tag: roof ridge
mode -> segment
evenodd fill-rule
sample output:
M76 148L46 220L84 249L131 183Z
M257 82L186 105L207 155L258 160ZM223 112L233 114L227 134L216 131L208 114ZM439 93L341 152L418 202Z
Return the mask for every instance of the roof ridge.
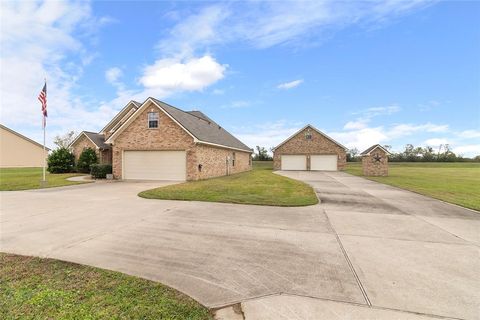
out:
M152 97L149 98L151 98L166 105L182 112L189 115L199 119L205 121L210 124L211 123L214 121L209 121L193 114L192 114L188 111L186 111L174 106L162 101ZM201 111L195 110L196 111L200 112ZM214 123L216 124L215 121ZM192 111L194 111L193 109Z

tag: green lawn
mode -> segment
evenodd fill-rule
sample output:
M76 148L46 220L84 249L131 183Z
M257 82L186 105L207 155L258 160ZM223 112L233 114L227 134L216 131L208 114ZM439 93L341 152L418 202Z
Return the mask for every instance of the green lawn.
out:
M368 179L420 193L428 196L476 210L480 210L480 163L389 163L389 177L368 177ZM362 175L361 163L348 163L346 172L360 176Z
M49 259L43 259L0 253L0 319L187 319L191 320L204 319L211 319L209 310L188 297L176 291L161 284L116 272Z
M141 192L139 196L146 198L153 199L186 200L262 205L281 206L303 206L317 204L318 200L315 193L311 187L305 183L274 174L272 171L272 162L254 162L254 169L250 171L222 177L190 182L158 188Z
M40 180L42 180L42 168L0 168L0 191L4 191L35 189L40 188ZM51 174L47 172L46 176L47 182L47 187L54 187L72 185L86 182L75 182L66 180L67 178L79 175L74 173L64 174Z

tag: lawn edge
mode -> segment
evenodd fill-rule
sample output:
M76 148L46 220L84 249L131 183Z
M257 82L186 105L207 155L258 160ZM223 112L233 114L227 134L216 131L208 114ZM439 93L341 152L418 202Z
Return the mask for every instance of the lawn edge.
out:
M21 189L12 189L4 190L0 188L0 192L9 192L22 191L39 190L43 190L57 188L66 188L75 186L80 185L92 183L96 182L93 180L91 181L71 181L69 182L74 182L66 185L61 185L42 187L35 188Z
M159 281L123 272L110 269L103 268L91 265L76 262L57 258L49 257L45 257L33 255L18 254L12 252L0 251L0 255L3 254L12 255L30 258L34 258L44 260L52 260L84 267L95 269L97 270L111 272L139 279L153 282L160 285L168 288L174 291L178 294L182 295L192 300L199 305L207 309L210 315L213 316L213 309L203 304L193 297L180 290L176 288Z
M281 177L288 180L294 181L297 183L303 184L309 188L315 197L316 201L315 203L302 205L303 204L295 205L288 204L282 205L278 205L261 203L245 202L219 201L212 201L196 199L192 200L188 199L162 198L154 197L149 197L141 194L156 189L166 188L170 186L163 186L155 188L144 190L138 193L137 196L144 199L152 200L175 201L195 202L212 203L232 204L239 205L250 205L270 207L279 207L284 208L293 207L306 207L320 205L321 201L312 186L302 181L280 175L276 174L275 171L271 171L271 173ZM208 179L198 180L197 181L203 181L222 177L213 177ZM186 184L191 183L196 181L187 181L180 184ZM242 172L236 173L233 175L244 173Z
M391 187L397 189L410 192L439 201L443 202L443 203L459 207L459 208L466 209L472 211L477 214L480 214L480 210L477 210L473 208L466 207L456 203L449 202L431 195L426 194L416 191L404 188L394 185L377 181L369 178L370 177L365 176L357 175L344 171L346 173L355 177L363 178L370 181Z

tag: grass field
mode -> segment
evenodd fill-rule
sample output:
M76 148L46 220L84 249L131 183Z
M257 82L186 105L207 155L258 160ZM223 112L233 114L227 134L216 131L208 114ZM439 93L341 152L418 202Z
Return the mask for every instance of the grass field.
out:
M460 205L471 209L480 210L480 163L389 163L389 177L368 177L368 179L409 190L448 202ZM356 175L362 175L361 163L348 163L346 172Z
M158 188L141 192L138 196L151 199L188 200L262 205L281 206L301 206L312 205L318 203L317 198L312 188L305 183L274 174L272 171L272 162L254 162L254 169L250 171L222 177L190 182Z
M0 191L8 191L19 190L36 189L40 188L40 180L42 180L42 168L0 168ZM46 187L54 187L72 185L86 182L75 182L66 180L67 178L79 175L74 173L64 174L51 174L47 172L46 177L48 182Z
M0 253L0 319L179 319L197 320L204 319L211 319L209 310L188 297L170 288L158 283L115 272L56 260L27 257Z

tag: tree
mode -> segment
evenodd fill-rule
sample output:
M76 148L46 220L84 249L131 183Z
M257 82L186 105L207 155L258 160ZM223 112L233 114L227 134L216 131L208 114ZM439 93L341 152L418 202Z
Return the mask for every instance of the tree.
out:
M82 152L79 157L77 165L77 169L79 172L86 173L90 173L90 167L92 164L96 164L98 161L97 155L95 151L91 148L87 148L82 151Z
M347 156L346 160L348 161L346 162L355 162L360 160L359 156L359 152L357 148L352 148L354 149L349 149L346 156Z
M267 149L263 147L257 146L256 145L257 153L256 152L253 159L256 161L269 161L273 160L271 156L268 153Z
M68 148L69 146L73 141L76 135L74 131L71 131L61 136L59 135L55 136L53 143L59 147L57 148Z
M60 148L53 151L48 157L47 164L48 162L48 171L51 173L64 173L73 172L74 166L74 155L66 148Z

